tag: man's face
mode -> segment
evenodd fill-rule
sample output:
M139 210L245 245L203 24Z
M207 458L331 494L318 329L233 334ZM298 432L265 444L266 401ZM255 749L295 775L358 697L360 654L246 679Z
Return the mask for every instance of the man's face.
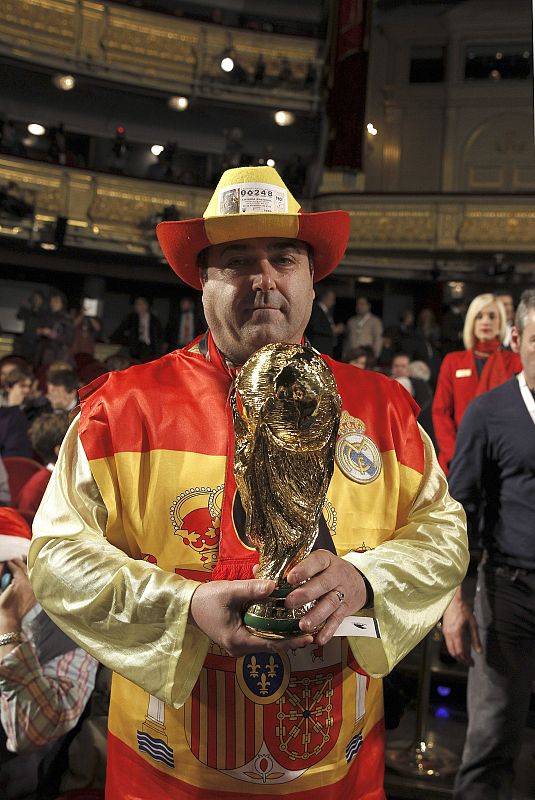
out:
M367 314L370 308L370 305L366 298L359 297L356 302L356 308L357 314L362 315Z
M47 397L51 405L54 410L66 410L72 402L75 396L75 392L68 392L64 386L47 383Z
M63 308L63 301L61 297L57 295L52 295L49 300L50 310L54 313L60 312Z
M334 291L330 290L325 293L322 299L323 304L327 309L331 309L335 306L336 302L336 296Z
M511 295L499 295L499 299L504 307L506 315L506 319L508 322L512 322L514 318L514 306L513 299Z
M314 294L307 247L303 242L293 239L259 237L212 246L208 249L206 279L201 276L205 316L215 341L222 353L235 364L240 365L254 352L265 344L278 342L299 343L310 316Z
M523 334L519 337L517 329L513 327L512 342L512 348L519 353L527 382L531 389L535 388L535 310L531 310L527 316L526 323Z
M393 359L392 364L391 371L392 378L409 377L409 358L405 356L398 356Z
M136 298L134 305L134 311L139 315L143 315L149 312L149 306L147 301L143 298Z

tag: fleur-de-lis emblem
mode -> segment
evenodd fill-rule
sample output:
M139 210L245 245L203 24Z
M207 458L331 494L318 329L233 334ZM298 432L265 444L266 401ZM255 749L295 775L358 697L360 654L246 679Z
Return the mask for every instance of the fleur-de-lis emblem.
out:
M259 681L258 682L259 690L261 695L267 695L269 691L270 682L267 678L266 673L263 672Z
M269 678L274 678L277 676L277 672L279 665L275 661L274 657L270 655L267 665L266 664Z
M250 671L251 677L259 677L259 672L260 666L255 656L252 655L248 664L247 667Z

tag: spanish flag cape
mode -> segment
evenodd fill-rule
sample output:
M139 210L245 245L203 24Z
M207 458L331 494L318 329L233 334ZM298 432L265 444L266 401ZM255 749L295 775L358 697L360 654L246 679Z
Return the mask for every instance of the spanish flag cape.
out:
M107 800L155 800L159 798L219 798L241 800L252 795L293 800L383 799L383 716L381 680L371 679L357 664L346 638L335 636L326 647L311 647L281 655L259 653L236 659L212 643L192 694L182 708L174 709L120 676L114 675L109 720ZM233 427L229 404L233 375L209 336L158 360L97 380L83 395L79 434L108 511L107 539L135 558L145 558L163 569L200 581L249 577L257 554L244 537L244 515L233 477ZM324 509L317 545L343 555L372 548L389 539L405 522L420 486L424 465L423 443L415 420L415 405L397 382L326 359L333 370L344 405L335 468Z

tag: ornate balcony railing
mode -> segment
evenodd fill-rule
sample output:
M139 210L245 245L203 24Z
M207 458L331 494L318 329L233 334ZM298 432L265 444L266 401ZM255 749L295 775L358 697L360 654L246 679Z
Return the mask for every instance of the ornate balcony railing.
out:
M62 70L70 70L120 83L176 94L250 103L254 105L287 107L291 110L317 111L320 102L323 62L319 51L320 43L313 39L227 28L89 0L3 0L0 4L0 54ZM220 68L221 55L226 50L230 50L243 71L241 80L226 74ZM262 84L254 84L253 78L260 55L266 60ZM281 80L280 73L282 63L287 64L287 77Z
M363 264L389 266L400 272L407 265L429 269L429 263L444 258L451 264L480 256L484 259L495 253L506 253L524 262L526 273L535 268L535 205L533 195L400 195L324 194L314 200L314 210L347 209L351 215L351 234L341 273ZM35 216L18 220L0 216L0 236L38 242L59 216L67 219L65 244L73 247L161 256L154 234L155 223L166 207L174 206L181 218L201 217L211 194L209 189L121 177L59 167L14 157L2 157L0 161L0 185L5 187L10 181L16 184L19 197L35 209Z

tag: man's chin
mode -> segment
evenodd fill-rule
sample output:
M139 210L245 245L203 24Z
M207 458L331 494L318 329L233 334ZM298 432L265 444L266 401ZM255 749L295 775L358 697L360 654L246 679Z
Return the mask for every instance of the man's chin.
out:
M299 343L302 337L296 335L292 336L285 327L273 325L255 325L253 326L247 326L247 331L243 331L244 335L241 340L248 352L248 357L265 345L283 342L287 343L290 342Z

